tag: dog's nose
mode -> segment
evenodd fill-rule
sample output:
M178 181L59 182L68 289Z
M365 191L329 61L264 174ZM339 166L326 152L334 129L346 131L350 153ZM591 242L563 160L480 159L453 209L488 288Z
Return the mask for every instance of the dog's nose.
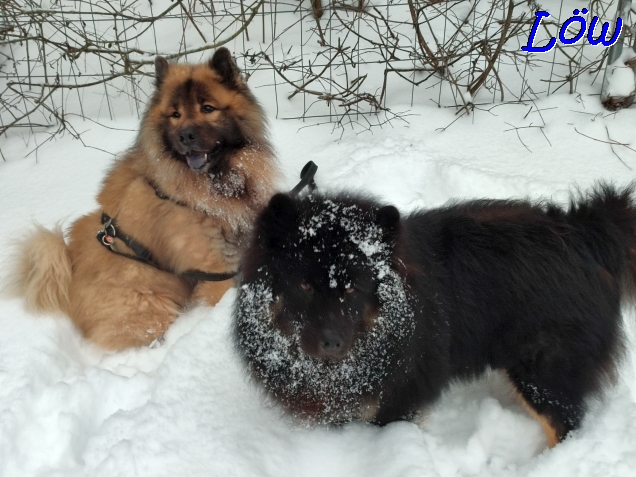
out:
M179 140L182 145L188 147L192 147L195 143L197 139L197 135L194 127L189 127L182 129L179 133Z
M340 355L341 349L344 343L344 338L343 334L336 331L332 329L324 329L321 334L320 342L320 346L322 354L326 357L335 357Z

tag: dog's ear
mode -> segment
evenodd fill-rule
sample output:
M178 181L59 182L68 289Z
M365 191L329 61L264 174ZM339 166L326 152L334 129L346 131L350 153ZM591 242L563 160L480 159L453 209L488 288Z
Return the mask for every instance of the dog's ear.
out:
M233 60L230 52L227 48L223 47L216 50L209 62L209 66L221 76L221 83L230 88L236 88L240 82L240 71Z
M295 229L299 215L296 205L293 199L286 194L278 193L273 196L261 216L260 224L259 237L266 248L271 249L281 249L287 244L291 231Z
M165 58L161 56L157 56L154 63L155 65L155 84L157 88L161 86L169 68L169 63Z
M397 208L391 205L387 205L380 208L377 213L376 218L376 222L382 229L384 233L384 241L391 242L395 241L400 230L400 214Z

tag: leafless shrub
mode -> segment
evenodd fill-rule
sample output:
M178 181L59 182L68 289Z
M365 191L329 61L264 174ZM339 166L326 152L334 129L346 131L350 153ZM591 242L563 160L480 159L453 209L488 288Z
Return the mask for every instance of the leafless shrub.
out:
M162 52L167 59L176 59L215 48L226 43L244 32L252 21L265 0L256 0L247 6L241 1L231 4L243 14L235 16L224 15L220 21L214 21L216 14L213 2L174 0L156 13L151 2L141 8L139 0L128 0L96 2L85 0L43 2L36 0L3 0L1 10L4 25L0 30L0 55L5 57L1 71L5 75L0 96L0 105L8 114L3 115L0 134L11 128L57 127L59 131L68 130L67 115L74 113L84 115L87 104L80 90L102 88L109 112L112 117L111 97L122 93L130 97L137 108L146 98L147 84L141 81L151 75L154 56L160 52L157 46L157 30L164 22L175 21L182 23L184 35L176 43L178 51ZM194 48L186 46L190 37L185 31L198 36L203 45ZM213 26L214 38L210 42L202 31L201 23ZM77 101L71 101L72 109L67 108L71 92L77 92Z
M0 135L10 130L44 129L53 134L65 131L78 136L67 119L72 115L93 118L115 116L125 97L129 112L139 112L148 96L154 56L159 53L170 59L199 59L201 53L229 43L246 73L257 86L270 88L277 97L277 117L328 120L341 127L357 123L369 129L405 116L400 107L431 100L440 107L454 107L461 115L470 112L476 105L504 101L530 101L560 90L576 92L580 77L595 79L601 70L607 50L579 44L566 47L558 43L553 53L527 54L519 49L527 43L535 11L549 7L554 18L543 22L543 39L557 35L559 25L572 14L564 9L562 0L543 7L533 0L222 0L113 0L96 2L88 0L4 0L0 5ZM606 21L614 20L611 0L595 0L589 2L590 11Z

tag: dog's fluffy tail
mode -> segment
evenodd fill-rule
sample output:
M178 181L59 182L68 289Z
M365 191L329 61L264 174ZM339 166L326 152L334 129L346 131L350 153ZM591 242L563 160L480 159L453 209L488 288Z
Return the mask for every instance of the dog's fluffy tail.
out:
M621 285L623 298L632 301L636 298L636 181L620 191L606 183L599 184L586 196L573 201L568 213L570 222L582 235L584 241L596 261L602 265Z
M70 256L60 225L52 231L37 224L34 229L21 245L17 256L13 288L14 293L24 297L27 309L37 312L57 313L62 312L67 313L69 302L69 292L72 274L72 269Z

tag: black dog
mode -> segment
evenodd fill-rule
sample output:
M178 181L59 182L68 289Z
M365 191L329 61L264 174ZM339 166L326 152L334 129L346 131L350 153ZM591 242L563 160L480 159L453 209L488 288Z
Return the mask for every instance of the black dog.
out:
M253 242L243 261L243 280L236 309L236 333L238 348L253 376L294 415L317 422L341 422L358 418L380 424L411 417L415 411L437 399L450 380L476 377L488 368L504 370L525 406L542 424L551 447L579 426L584 416L587 397L599 393L615 374L615 365L622 352L621 302L634 292L636 280L636 209L633 185L620 192L604 184L564 209L552 204L534 204L524 201L473 201L415 213L401 220L398 210L361 197L344 195L297 198L276 194L257 220Z

